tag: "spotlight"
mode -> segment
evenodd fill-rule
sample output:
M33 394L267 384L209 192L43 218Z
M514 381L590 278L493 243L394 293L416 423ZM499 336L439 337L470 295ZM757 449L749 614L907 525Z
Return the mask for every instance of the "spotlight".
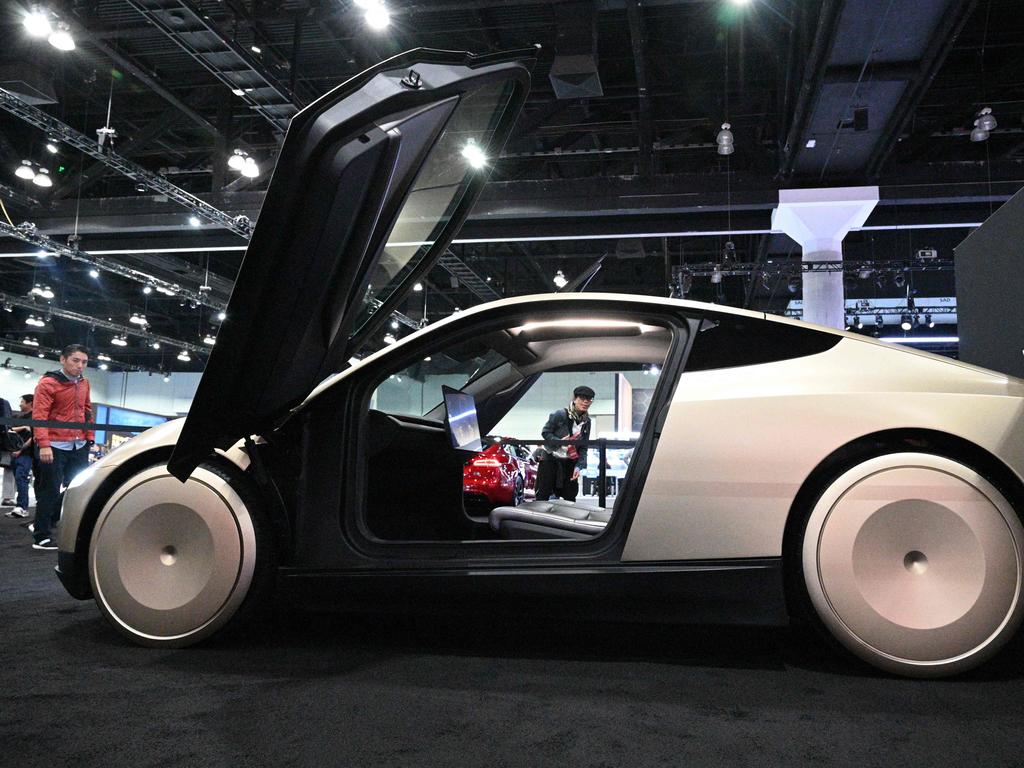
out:
M393 319L390 324L390 327L394 330L398 330L399 326L399 325L398 321Z
M177 360L184 362L190 362L191 358L187 350L181 350L177 356Z
M796 293L799 291L801 283L800 279L795 276L788 281L787 288L790 293Z
M242 149L235 149L232 154L227 163L228 167L237 171L241 171L245 163L245 159L247 155Z
M710 276L710 280L712 284L721 284L723 276L720 265L716 264Z
M249 178L254 178L258 177L260 173L258 166L253 157L247 157L241 170L242 175Z
M149 325L145 315L141 314L133 313L129 319L130 323L143 326Z
M23 25L27 33L33 37L45 37L51 34L52 30L48 15L45 11L41 10L38 6L34 6L23 18Z
M204 344L210 345L214 345L216 340L215 337L208 333L202 339Z
M930 314L925 314L925 323L928 328L935 328L935 322Z
M148 189L146 184L142 182L135 183L135 191L139 193L145 193Z
M894 285L898 288L903 288L906 283L906 279L905 275L901 272L897 272L893 277L893 281Z
M109 367L107 363L104 362L99 365L99 369L105 371L107 371Z
M559 268L553 278L553 282L559 289L567 285L568 281L563 271Z
M486 165L487 159L486 155L474 139L469 139L463 148L461 153L471 167L475 169L481 169Z
M201 225L201 221L198 216L193 215L189 217L188 222L192 227L198 227Z
M383 342L388 345L393 345L397 340L393 334L389 333L383 337Z
M19 178L26 180L33 180L36 174L32 168L32 162L29 160L22 160L20 165L16 168L15 175Z
M250 48L251 51L256 54L260 54L262 53L262 49L258 46L253 44Z
M901 318L900 326L902 330L907 331L911 330L912 324L910 316L904 313Z
M989 137L990 133L979 126L980 120L974 120L974 126L970 134L970 140L973 142L981 142L986 141Z
M49 175L49 171L45 168L40 168L39 170L32 179L32 182L38 186L46 188L52 187L52 181Z
M97 360L102 362L105 361L111 361L111 359L108 355L101 353L97 355Z
M166 383L170 382L171 378L169 374L165 374L163 377L163 382Z
M57 49L65 52L74 50L76 46L67 24L63 22L58 22L56 29L52 32L48 38L48 42Z
M27 336L23 338L22 343L27 346L38 347L40 342L33 337L29 337Z
M854 327L858 329L863 329L864 325L862 320L859 315L855 316L854 323Z
M717 151L719 155L729 155L735 152L734 143L734 136L731 130L731 124L726 121L722 126L716 137Z
M416 282L413 286L413 291L415 292L419 292L423 291L423 284L420 282Z
M145 295L150 295L153 291L153 287L149 285L145 285L142 291Z
M94 279L98 279L100 275L99 271L96 269L90 269L89 272L89 276Z
M48 140L45 147L48 152L52 154L58 154L59 149L56 143L52 140Z
M218 313L217 317L218 321L224 322L223 321L227 319L225 318L227 317L226 312L222 312L224 311Z
M150 345L152 349L157 350L161 349L161 345L159 341L155 341Z
M387 9L381 1L367 8L364 15L365 22L371 29L378 30L383 30L390 24L390 15Z
M116 345L114 346L124 347L128 345L128 342L126 338L122 336L116 336L111 339L111 344Z
M883 316L879 312L875 316L875 324L877 328L881 328L884 324Z

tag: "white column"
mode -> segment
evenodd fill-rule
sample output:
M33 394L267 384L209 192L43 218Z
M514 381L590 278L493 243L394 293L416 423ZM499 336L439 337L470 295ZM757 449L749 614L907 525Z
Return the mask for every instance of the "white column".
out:
M842 242L849 230L863 225L878 201L878 186L860 187L779 190L779 206L772 213L772 228L786 233L801 246L803 262L842 262ZM803 317L805 321L835 328L843 328L845 320L845 303L842 271L830 272L803 272Z

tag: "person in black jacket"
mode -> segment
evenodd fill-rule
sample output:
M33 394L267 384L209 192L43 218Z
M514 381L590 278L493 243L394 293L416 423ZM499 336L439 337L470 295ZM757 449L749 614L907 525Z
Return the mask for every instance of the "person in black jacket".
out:
M567 446L545 445L541 453L536 484L536 500L544 501L555 495L569 501L575 501L579 488L579 475L587 464L587 451L591 422L588 412L595 395L594 390L587 386L579 386L574 389L570 407L551 412L542 430L542 436L546 441L561 440L573 440L576 444Z

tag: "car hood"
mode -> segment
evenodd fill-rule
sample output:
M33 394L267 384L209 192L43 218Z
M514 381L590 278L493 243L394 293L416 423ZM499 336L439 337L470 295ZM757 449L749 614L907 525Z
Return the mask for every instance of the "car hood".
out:
M214 448L226 448L243 436L269 431L325 377L345 367L350 354L385 322L406 293L444 252L481 191L493 157L497 157L515 122L529 87L529 62L535 50L476 56L467 53L420 49L392 58L344 83L298 113L291 123L232 293L222 326L169 464L170 471L183 481Z

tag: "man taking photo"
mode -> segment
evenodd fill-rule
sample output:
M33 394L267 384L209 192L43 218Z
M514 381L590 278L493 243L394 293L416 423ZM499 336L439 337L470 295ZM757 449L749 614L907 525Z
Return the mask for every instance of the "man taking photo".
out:
M62 497L61 487L71 482L75 475L87 466L89 446L94 442L94 431L78 428L34 427L37 460L37 501L33 535L34 539L33 548L39 550L56 550L57 546L51 530L59 517ZM82 376L88 362L88 350L81 344L72 344L64 348L60 357L61 369L44 374L35 388L32 419L46 421L93 422L89 381Z

